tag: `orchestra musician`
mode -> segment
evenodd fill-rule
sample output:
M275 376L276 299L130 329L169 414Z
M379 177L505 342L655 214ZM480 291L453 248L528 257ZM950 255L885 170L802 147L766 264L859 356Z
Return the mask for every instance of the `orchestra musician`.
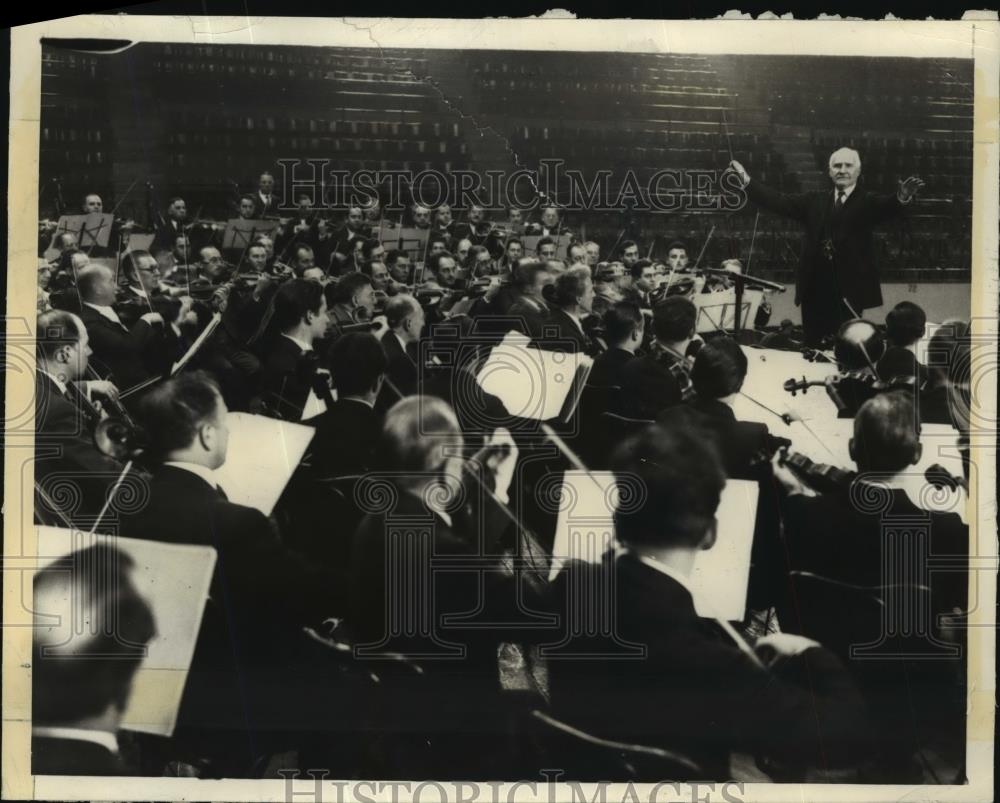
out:
M527 258L519 261L513 274L510 292L496 299L499 305L507 304L507 310L497 310L500 314L516 319L522 332L532 337L540 337L544 324L548 317L548 306L545 299L546 288L553 284L554 278L547 264L531 258Z
M404 286L409 285L412 281L412 268L409 256L403 251L394 249L387 253L385 259L385 264L387 267L393 284L400 286Z
M317 282L295 278L281 285L274 294L272 323L279 334L264 344L265 357L262 362L262 386L264 403L274 416L288 421L299 421L313 385L317 365L315 361L314 344L326 334L329 322L323 287Z
M596 357L588 381L589 386L605 388L621 388L624 383L624 366L636 357L637 351L641 348L644 338L645 318L640 309L630 302L619 301L608 308L603 317L604 336L608 349ZM610 411L618 413L618 408Z
M651 420L668 407L693 398L694 392L690 378L692 355L701 341L696 339L695 329L697 310L693 302L683 296L669 296L658 303L653 309L653 339L648 353L628 363L623 370L623 396L627 401L627 408L632 418Z
M587 256L587 263L592 269L596 267L600 261L600 247L595 241L587 241L584 246Z
M541 218L539 222L527 224L525 233L531 235L538 235L549 238L558 238L564 235L570 235L571 231L562 223L559 210L556 206L548 205L541 209Z
M573 242L567 247L567 262L571 265L580 265L589 266L588 259L585 247L581 243Z
M895 195L878 195L857 186L862 169L859 153L851 148L841 148L830 154L828 174L833 184L832 190L794 195L783 194L754 182L740 162L732 161L729 167L736 174L750 201L774 213L801 221L806 231L797 278L795 303L801 307L807 345L817 345L822 338L834 334L842 322L862 316L865 309L882 305L882 295L875 255L873 228L902 214L924 183L914 175L901 182Z
M178 236L186 231L187 209L185 199L178 197L174 197L169 200L165 215L158 214L154 222L154 238L149 250L154 253L161 249L173 250Z
M259 177L257 190L253 197L254 201L254 218L263 219L277 216L282 203L282 198L274 191L275 177L269 172L264 172Z
M383 396L389 402L382 405L383 410L400 398L416 394L420 375L418 364L419 355L418 346L424 327L425 317L423 308L413 296L401 294L388 299L384 312L389 329L382 338L381 344L386 358L386 375L392 387L386 387L383 391Z
M687 269L689 259L687 249L683 242L678 241L674 241L669 244L667 251L667 264L671 271L683 271Z
M371 320L375 309L375 296L371 278L364 273L356 272L348 274L335 283L327 284L324 290L328 305L329 325L324 339L331 343L341 334L344 327Z
M547 317L543 320L541 332L532 334L542 347L554 350L565 350L593 355L599 352L599 348L584 330L583 317L590 315L594 296L594 291L589 269L585 266L576 266L557 277L554 284L553 304Z

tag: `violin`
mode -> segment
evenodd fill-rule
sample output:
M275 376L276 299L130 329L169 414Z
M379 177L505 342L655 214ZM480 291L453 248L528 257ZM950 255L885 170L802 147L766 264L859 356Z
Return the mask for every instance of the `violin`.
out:
M791 450L791 440L779 436L768 435L768 442L753 459L753 465L769 464L775 454L779 455L779 465L789 468L803 483L820 493L825 493L846 490L857 477L857 473L834 466L816 463L806 456Z

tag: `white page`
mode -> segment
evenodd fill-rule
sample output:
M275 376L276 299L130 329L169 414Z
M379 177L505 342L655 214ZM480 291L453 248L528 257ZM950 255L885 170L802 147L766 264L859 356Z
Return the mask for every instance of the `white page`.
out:
M239 412L230 412L228 416L229 438L226 464L216 471L216 478L231 502L256 508L269 516L281 494L301 460L315 432L310 426Z
M529 346L530 338L518 332L512 331L507 333L502 342L492 350L477 377L477 382L484 391L499 398L510 415L541 421L551 420L559 415L570 391L579 366L592 362L587 355L569 352L542 350Z
M73 552L103 543L118 549L134 560L131 578L137 590L150 606L154 616L157 635L148 643L148 652L137 671L122 723L124 729L165 736L172 735L196 644L217 556L214 547L176 544L86 533L51 527L37 527L39 563L41 567ZM55 631L61 634L63 627L67 627L66 638L73 638L69 630L71 603L67 599L62 611L36 610L36 614L61 616Z
M756 482L729 479L724 488L716 516L719 523L717 540L712 549L698 552L689 584L693 590L696 613L704 617L717 617L735 621L744 619L758 491ZM572 470L564 473L563 489L554 542L550 580L555 578L566 560L573 559L597 563L613 540L614 476L612 472L584 472Z

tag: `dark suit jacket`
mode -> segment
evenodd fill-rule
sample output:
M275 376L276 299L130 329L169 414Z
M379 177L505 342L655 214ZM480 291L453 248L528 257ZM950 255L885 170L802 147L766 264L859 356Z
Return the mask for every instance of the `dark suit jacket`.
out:
M264 401L275 416L290 421L300 421L311 387L312 378L315 373L315 352L303 352L299 345L283 335L275 335L265 350L265 358L262 368L262 385Z
M155 231L154 238L150 246L150 252L154 253L158 250L167 249L172 251L175 245L176 239L180 234L185 233L185 224L176 222L172 218L159 216L154 225Z
M324 619L330 609L328 602L338 592L322 571L284 548L265 516L258 510L229 502L202 478L178 467L162 466L156 470L149 485L147 504L138 511L121 517L120 532L123 536L172 543L196 544L213 547L218 554L207 606L179 717L181 724L208 728L268 728L268 713L276 703L273 683L283 670L282 645L296 642L302 625Z
M690 406L699 413L705 426L715 437L727 476L737 479L760 479L760 470L755 464L765 463L767 473L771 474L766 457L760 457L767 450L769 433L766 425L755 422L738 421L732 408L718 400L695 397Z
M588 381L588 385L603 387L622 386L624 382L624 369L637 355L620 348L612 347L595 359Z
M560 308L556 307L550 310L547 319L542 324L542 332L541 337L535 336L539 347L562 351L571 351L577 353L586 353L591 347L590 341L570 315Z
M363 402L351 399L342 399L337 401L322 414L302 422L317 429L310 447L309 461L315 477L333 477L367 473L371 469L374 451L382 426L382 416Z
M396 335L390 330L385 333L381 340L382 347L387 359L387 377L403 396L417 394L419 373L416 360L415 351L411 345L405 350ZM390 390L389 395L392 399L392 404L399 399Z
M621 398L624 412L628 417L653 420L664 410L682 401L682 388L675 373L667 362L649 354L628 361L621 370L622 386Z
M732 751L762 752L798 765L827 762L836 765L847 760L851 741L864 724L862 704L841 664L828 651L814 648L783 662L780 672L758 668L712 621L698 618L689 592L672 578L626 553L597 567L571 562L557 579L557 595L566 602L565 622L580 622L581 604L603 604L592 590L614 588L615 598L602 600L613 611L617 626L614 658L550 657L550 688L555 715L597 736L676 750L696 761L712 780L730 778L729 758ZM563 646L564 654L592 650L596 645L583 640ZM639 654L624 654L625 648L639 648ZM591 589L589 596L578 596L583 588ZM574 587L579 591L571 597L567 592Z
M276 193L272 193L270 197L270 203L265 204L258 191L253 192L255 207L255 214L256 218L274 217L278 216L280 207L282 203L281 197Z
M55 382L39 371L35 378L35 480L52 496L60 497L66 502L61 508L73 521L82 516L96 515L103 505L106 491L117 478L123 467L118 462L98 451L93 440L91 423L86 413L72 396L63 396ZM55 484L70 482L80 493L65 495L54 493Z
M128 776L136 774L118 754L111 752L101 745L85 740L33 736L31 742L31 774L40 775L106 776Z
M515 328L535 340L542 338L544 334L543 330L549 319L549 309L544 303L533 298L522 295L513 301L504 313L506 317L517 320L516 325L509 328Z
M806 228L796 282L795 303L799 305L820 271L834 271L841 292L855 310L862 310L880 306L883 302L875 253L873 230L876 226L902 213L904 207L894 195L877 195L857 186L847 199L840 213L834 214L834 188L819 192L784 194L763 186L754 179L746 188L748 199L774 213L800 221ZM833 258L832 264L824 254L824 241L832 242Z
M105 378L109 376L121 392L149 377L143 358L150 341L155 334L151 325L139 319L130 330L109 320L92 308L84 304L81 309L80 316L87 330L95 366Z
M848 489L839 492L812 497L796 495L785 498L782 503L785 526L785 536L791 568L808 571L856 585L872 586L884 583L885 551L890 545L901 551L914 548L912 539L891 540L887 534L894 527L915 532L926 531L930 561L957 557L960 569L968 554L968 529L957 514L921 511L903 490L891 490L884 512L876 500L884 499L884 492L876 490L867 495L859 489L852 495ZM929 584L933 592L935 610L949 610L954 606L966 608L967 576L966 571L932 572L927 576L916 575L908 578L897 574L891 582ZM924 569L927 558L916 558Z

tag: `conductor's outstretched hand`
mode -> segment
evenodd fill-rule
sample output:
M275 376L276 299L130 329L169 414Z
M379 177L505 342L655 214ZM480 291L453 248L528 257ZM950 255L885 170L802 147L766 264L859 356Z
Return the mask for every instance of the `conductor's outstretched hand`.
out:
M919 190L925 186L925 182L917 176L911 176L906 179L899 182L899 186L897 192L897 197L901 202L906 203L916 195Z
M750 182L750 177L748 173L741 163L733 159L729 164L728 169L737 174L739 177L743 186L745 186Z

